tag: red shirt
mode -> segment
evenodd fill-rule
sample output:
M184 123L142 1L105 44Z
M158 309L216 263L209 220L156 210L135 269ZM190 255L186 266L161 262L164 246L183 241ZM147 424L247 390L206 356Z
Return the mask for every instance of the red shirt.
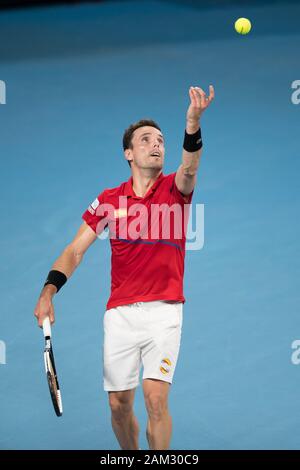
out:
M175 180L176 172L165 176L162 172L143 198L135 195L132 185L132 177L126 182L115 188L104 190L82 215L83 220L99 235L105 227L109 227L112 254L111 259L111 294L107 303L107 309L122 305L145 301L162 300L185 302L183 291L183 284L186 232L189 208L193 193L187 196L183 196L176 187ZM162 212L158 212L158 205L162 205Z

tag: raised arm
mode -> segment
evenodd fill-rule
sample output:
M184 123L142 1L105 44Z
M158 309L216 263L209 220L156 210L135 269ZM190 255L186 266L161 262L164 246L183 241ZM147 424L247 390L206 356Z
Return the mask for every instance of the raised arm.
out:
M189 91L190 103L186 117L186 125L185 134L182 157L182 162L177 171L175 179L175 183L180 192L186 195L190 194L194 189L196 182L197 172L199 165L202 152L202 142L200 124L200 118L202 114L210 104L214 98L214 89L212 85L209 86L209 95L207 98L204 91L198 87L190 87Z

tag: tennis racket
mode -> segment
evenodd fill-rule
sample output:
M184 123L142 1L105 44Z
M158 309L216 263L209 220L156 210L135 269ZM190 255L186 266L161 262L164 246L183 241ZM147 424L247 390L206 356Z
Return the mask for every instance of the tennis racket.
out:
M61 395L58 381L56 371L51 339L51 329L49 317L46 317L43 322L43 331L45 339L44 357L45 369L51 397L54 409L57 416L62 416L63 411Z

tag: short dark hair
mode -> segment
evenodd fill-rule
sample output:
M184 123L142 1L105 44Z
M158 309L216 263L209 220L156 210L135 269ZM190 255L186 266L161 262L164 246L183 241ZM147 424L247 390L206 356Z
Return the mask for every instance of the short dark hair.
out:
M161 131L161 129L158 124L154 121L150 119L142 119L137 122L130 125L125 131L123 137L123 148L124 152L127 149L132 149L132 137L135 130L141 127L148 126L154 127L160 131ZM128 161L129 167L132 164Z

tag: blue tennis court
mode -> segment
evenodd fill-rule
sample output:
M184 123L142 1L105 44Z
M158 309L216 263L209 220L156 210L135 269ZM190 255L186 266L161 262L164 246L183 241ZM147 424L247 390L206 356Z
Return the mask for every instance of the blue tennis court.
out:
M186 252L184 321L181 349L170 397L170 409L173 420L172 449L300 449L298 433L300 414L298 395L300 372L294 340L300 340L299 297L300 194L299 189L300 155L299 128L300 119L299 18L299 2L263 2L131 1L125 0L0 11L0 78L6 85L6 104L0 105L1 194L0 199L2 217L0 282L1 296L0 339L7 349L0 368L0 449L119 449L111 424L107 395L102 386L103 315L110 290L110 249L108 240L97 240L74 275L54 299L56 318L53 341L64 405L64 416L58 419L52 410L42 360L43 338L32 313L51 265L78 231L82 214L103 188L112 188L129 179L130 172L122 150L122 134L129 124L145 117L158 121L166 139L165 174L175 172L180 164L189 86L215 87L215 100L202 118L203 154L192 205L204 204L204 248ZM136 391L135 411L141 427L140 448L148 449L145 432L147 418L141 386ZM234 21L241 16L251 19L252 31L245 37L234 32Z

